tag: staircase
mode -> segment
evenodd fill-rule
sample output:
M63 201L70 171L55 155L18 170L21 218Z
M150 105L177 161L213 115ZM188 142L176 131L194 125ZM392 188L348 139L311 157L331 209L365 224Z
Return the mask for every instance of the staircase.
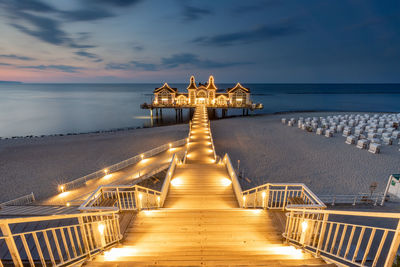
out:
M240 209L233 191L232 185L224 165L213 163L213 152L208 131L206 108L197 107L193 120L191 140L188 151L188 163L176 168L164 207L157 210L146 210L139 212L127 230L125 238L121 245L109 250L85 264L89 266L131 266L135 265L148 266L158 265L165 266L243 266L247 265L270 266L328 266L324 261L293 247L282 244L282 237L275 228L269 213L263 210Z

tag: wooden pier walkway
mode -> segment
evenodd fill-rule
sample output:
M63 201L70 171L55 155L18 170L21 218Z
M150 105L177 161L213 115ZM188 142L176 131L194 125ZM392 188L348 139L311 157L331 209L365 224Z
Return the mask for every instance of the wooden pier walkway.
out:
M146 266L161 265L168 266L228 266L247 265L270 266L326 266L325 262L299 250L282 244L282 237L274 226L274 222L267 211L261 210L240 209L229 178L225 166L215 163L208 123L207 111L204 106L198 106L193 117L187 163L183 165L178 165L174 175L164 207L157 210L144 210L139 212L128 228L122 244L107 251L85 264L89 266L131 266L135 265Z

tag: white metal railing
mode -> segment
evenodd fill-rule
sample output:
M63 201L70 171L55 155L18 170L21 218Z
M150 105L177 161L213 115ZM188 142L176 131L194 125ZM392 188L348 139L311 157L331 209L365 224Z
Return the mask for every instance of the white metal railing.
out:
M106 210L121 211L131 210L152 209L162 207L166 197L171 179L174 173L176 165L181 163L178 155L174 154L169 165L164 166L155 170L136 181L141 181L159 172L168 168L161 191L151 189L137 185L106 185L98 187L98 189L91 194L79 208L82 211L102 211Z
M326 206L305 184L299 183L266 183L268 184L261 185L242 192L242 198L243 200L242 207L247 208L257 208L280 209L284 210L287 207L304 207L316 209L321 208L326 208Z
M215 162L217 161L217 157L215 148L213 138L212 136L210 124L210 120L208 120L208 126L210 138L211 143L214 157Z
M354 205L361 204L368 204L376 206L379 205L383 205L384 201L383 201L385 197L383 193L372 193L374 194L366 193L358 193L360 194L346 195L319 195L318 197L326 204L334 206L334 205L339 204L350 204L354 206Z
M71 214L21 218L0 219L0 244L2 255L0 259L0 266L23 266L27 265L34 266L38 265L45 266L51 265L56 266L67 265L80 262L93 255L98 253L111 246L117 244L122 237L119 226L119 216L114 212L98 212L94 213Z
M58 186L60 191L65 191L81 186L89 180L96 179L104 177L106 171L108 173L115 172L122 169L134 164L140 161L145 158L148 158L167 150L172 147L182 146L186 143L187 139L183 139L167 144L166 144L145 152L141 154L115 164L107 167L103 169L82 177L78 178L74 180Z
M177 154L174 154L169 166L168 170L165 177L161 191L160 202L160 207L163 207L164 205L165 200L168 193L169 188L171 180L175 172L176 166L179 164L181 164L181 162Z
M0 204L0 208L4 207L5 206L24 205L30 204L35 201L35 197L33 192L30 193L30 194L11 200L1 203Z
M287 241L329 261L346 266L383 266L388 267L392 265L398 251L400 240L400 213L363 212L351 211L300 209L287 207L288 212L287 217L285 233L283 235Z
M229 176L232 182L232 184L239 206L239 207L243 207L242 190L242 189L237 176L230 159L229 155L226 153L224 157L221 161L220 164L225 164Z

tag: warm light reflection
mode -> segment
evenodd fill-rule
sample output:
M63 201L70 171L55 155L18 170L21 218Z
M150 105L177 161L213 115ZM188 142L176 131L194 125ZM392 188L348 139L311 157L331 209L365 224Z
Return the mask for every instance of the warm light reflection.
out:
M302 259L304 258L304 254L302 253L301 249L296 249L295 247L291 246L278 246L276 247L267 247L266 250L269 253L281 255L285 255L288 257L286 258L295 259Z
M69 192L62 192L64 193L60 193L58 196L58 197L63 198L69 195L71 193Z
M142 212L147 216L151 216L154 212L155 211L149 210L143 210Z
M104 260L107 261L115 261L123 257L126 257L133 256L137 255L137 249L131 246L124 246L126 247L118 248L112 248L108 251L105 251L104 254Z
M102 223L101 222L98 226L98 230L101 235L105 234L104 233L105 225Z
M181 178L177 177L178 178L174 178L171 182L172 186L179 186L183 184L183 180Z
M308 225L308 224L306 220L304 220L301 225L302 229L303 234L307 229Z
M222 178L221 180L221 184L224 186L228 186L231 185L232 181L230 179L226 178Z
M112 174L108 174L103 177L104 179L108 179L112 177Z
M261 212L261 210L260 209L256 209L251 211L255 214L260 214Z

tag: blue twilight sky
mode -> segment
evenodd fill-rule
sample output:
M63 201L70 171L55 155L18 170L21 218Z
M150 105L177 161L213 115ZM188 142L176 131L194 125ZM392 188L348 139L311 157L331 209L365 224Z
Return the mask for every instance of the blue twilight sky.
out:
M204 81L212 73L218 82L282 82L286 83L307 82L400 82L400 0L298 0L294 1L260 0L237 1L231 0L197 1L177 0L0 0L0 80L16 80L28 82L186 82L192 73Z

